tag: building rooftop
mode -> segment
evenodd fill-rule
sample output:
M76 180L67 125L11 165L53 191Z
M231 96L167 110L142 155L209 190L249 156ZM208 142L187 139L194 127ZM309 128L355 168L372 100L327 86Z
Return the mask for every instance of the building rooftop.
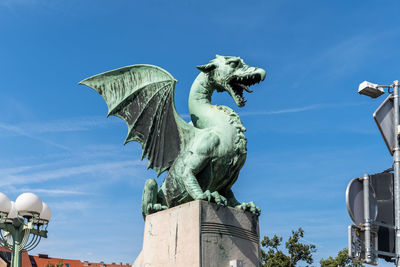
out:
M62 262L63 266L68 267L83 267L83 263L79 260L73 260L69 259L57 258L49 257L48 255L44 254L40 254L37 256L31 256L34 260L36 264L37 265L32 267L44 267L49 263L54 265L55 266L61 262Z
M63 267L131 267L131 264L115 263L107 264L103 262L96 263L85 261L76 260L50 257L46 254L39 254L36 256L28 255L27 251L23 250L22 255L22 267L45 267L49 264L56 266L62 261ZM11 261L11 252L10 250L0 246L0 258L9 265Z
M10 263L11 261L11 251L8 249L0 246L0 256L6 263ZM26 250L23 250L22 253L22 266L25 267L32 267L31 259L30 258Z

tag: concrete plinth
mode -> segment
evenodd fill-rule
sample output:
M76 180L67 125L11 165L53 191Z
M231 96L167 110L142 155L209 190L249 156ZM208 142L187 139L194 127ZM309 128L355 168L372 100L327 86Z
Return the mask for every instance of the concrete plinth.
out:
M168 266L179 267L227 267L231 266L256 267L260 266L259 229L257 216L231 207L225 207L204 201L194 201L147 216L145 226L143 248L132 267L164 267Z

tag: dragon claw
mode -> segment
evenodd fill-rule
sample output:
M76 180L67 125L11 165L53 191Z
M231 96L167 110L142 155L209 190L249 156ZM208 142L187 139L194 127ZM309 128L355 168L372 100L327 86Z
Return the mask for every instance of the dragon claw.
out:
M216 191L210 194L213 196L213 197L215 201L218 205L224 204L226 207L227 203L227 199L223 196L221 195Z
M159 211L168 209L168 207L166 206L164 206L158 203L154 204L149 203L147 207L147 210L148 214L151 214Z
M226 206L228 202L226 198L218 193L217 191L211 192L208 190L207 190L197 199L203 200L207 200L209 203L213 199L216 204L221 205L223 205L222 204Z
M209 203L211 199L211 192L208 190L206 190L203 195L205 197L203 199L208 201Z
M245 202L244 202L236 206L235 208L245 211L249 211L254 214L259 215L261 214L261 209L257 206L255 205L253 201L247 203Z

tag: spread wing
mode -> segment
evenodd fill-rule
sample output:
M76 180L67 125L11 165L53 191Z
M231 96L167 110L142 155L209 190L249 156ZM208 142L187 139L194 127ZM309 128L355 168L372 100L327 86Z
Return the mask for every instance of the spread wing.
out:
M128 133L124 144L131 141L138 141L142 146L142 160L145 156L149 161L148 168L154 169L159 175L166 170L168 170L180 152L187 143L193 133L195 128L191 125L187 123L177 114L174 103L174 94L176 81L170 73L156 66L148 65L132 65L93 76L78 83L86 85L97 91L103 98L107 104L108 108L108 116L112 115L120 117L127 123L128 129Z

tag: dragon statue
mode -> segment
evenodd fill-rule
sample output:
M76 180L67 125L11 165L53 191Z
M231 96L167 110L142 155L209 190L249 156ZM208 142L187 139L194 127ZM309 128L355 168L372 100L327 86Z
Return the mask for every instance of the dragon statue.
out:
M266 73L263 69L249 66L239 57L218 55L207 64L196 67L201 71L193 83L190 91L189 100L190 123L185 122L177 113L174 102L175 80L171 74L159 67L150 65L132 65L93 76L79 82L96 90L104 99L108 107L108 116L113 115L124 119L128 127L128 133L125 142L136 141L142 145L143 152L142 156L149 160L148 168L154 169L158 176L165 171L169 171L159 189L155 179L148 179L145 183L142 200L142 212L143 216L194 200L206 200L260 214L260 209L253 202L241 203L236 199L231 189L238 177L240 170L245 162L247 153L245 129L237 113L225 106L211 104L211 97L214 91L220 92L228 91L238 107L243 107L246 102L242 91L253 92L247 87L265 80Z

